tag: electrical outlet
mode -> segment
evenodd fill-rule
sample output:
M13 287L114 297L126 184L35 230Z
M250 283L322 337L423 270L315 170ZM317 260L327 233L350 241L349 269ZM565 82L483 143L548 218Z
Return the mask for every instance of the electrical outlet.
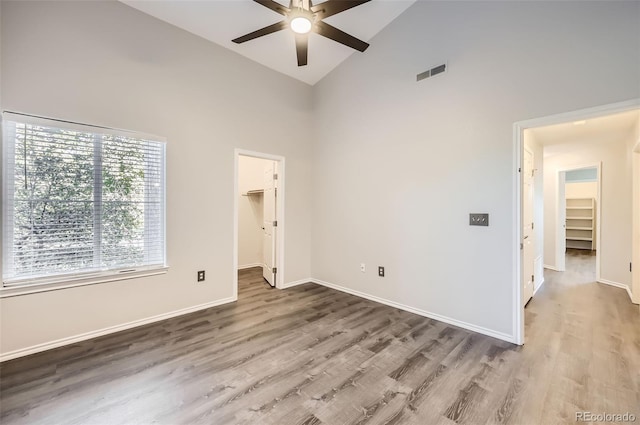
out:
M205 281L205 271L203 270L197 272L197 281L200 282Z
M384 277L385 275L385 270L383 266L379 266L378 269L378 276L380 277Z
M361 263L360 266L360 270L363 274L366 270L366 268L364 263Z

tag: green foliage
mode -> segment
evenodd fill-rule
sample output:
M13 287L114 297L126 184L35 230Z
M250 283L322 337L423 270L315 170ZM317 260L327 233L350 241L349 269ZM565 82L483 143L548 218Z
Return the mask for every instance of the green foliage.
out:
M18 124L16 133L15 160L13 258L15 275L32 274L107 268L116 265L135 265L144 262L145 206L145 152L142 143L132 143L132 139L107 135L96 135L47 127Z
M102 158L102 240L102 266L107 267L117 264L122 263L121 258L126 257L128 264L141 264L144 259L144 221L145 187L144 153L139 144L134 144L128 139L120 137L105 136L103 145Z

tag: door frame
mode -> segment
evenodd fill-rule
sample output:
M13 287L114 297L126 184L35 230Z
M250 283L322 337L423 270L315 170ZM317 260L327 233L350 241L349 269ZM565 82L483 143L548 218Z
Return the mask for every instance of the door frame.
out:
M556 181L556 203L555 207L556 225L556 229L554 233L555 239L554 243L556 252L556 259L555 263L557 271L562 272L566 270L565 254L566 250L566 228L563 228L561 218L562 207L564 204L566 212L566 191L566 172L570 171L583 169L596 168L597 172L597 202L595 211L596 217L595 223L596 227L595 238L596 236L596 281L601 281L600 268L600 255L601 225L600 226L601 215L602 183L601 184L602 162L598 161L593 163L570 166L557 170Z
M633 215L632 226L632 264L636 264L632 268L632 284L631 288L632 294L632 302L636 304L640 304L640 137L634 147L632 153L632 174L633 178L632 185L632 189L633 193L632 198L632 211Z
M279 225L275 227L276 244L276 259L275 264L277 271L275 278L275 288L282 289L284 285L284 273L285 245L284 241L285 225L285 196L286 192L285 187L285 157L283 156L236 148L234 152L233 202L233 296L234 300L238 300L238 257L239 193L239 157L244 156L274 161L277 162L278 182L278 191L276 199L276 219Z
M588 119L611 114L640 108L640 98L635 98L630 100L547 116L515 122L513 126L513 135L514 147L513 151L512 186L513 199L512 218L514 225L512 244L512 261L514 265L512 279L512 325L513 339L516 344L521 345L525 344L525 335L524 306L522 302L522 251L519 246L522 241L521 217L522 195L522 182L520 170L523 164L524 130L532 128Z

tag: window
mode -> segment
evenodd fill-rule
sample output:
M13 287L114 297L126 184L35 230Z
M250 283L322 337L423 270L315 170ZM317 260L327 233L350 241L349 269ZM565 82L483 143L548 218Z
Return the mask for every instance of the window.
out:
M165 142L128 132L6 113L3 117L4 143L3 170L3 285L7 287L50 282L164 267L165 259Z

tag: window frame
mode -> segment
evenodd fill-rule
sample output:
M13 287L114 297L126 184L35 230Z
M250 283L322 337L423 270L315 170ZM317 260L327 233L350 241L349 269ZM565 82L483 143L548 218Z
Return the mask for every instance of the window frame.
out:
M43 117L8 111L3 111L0 129L2 136L2 150L3 154L2 163L2 224L0 228L2 235L2 248L4 252L5 246L4 239L12 235L13 226L6 226L6 219L9 213L9 209L6 202L9 191L15 191L9 185L15 181L15 176L8 178L10 173L15 173L15 166L9 163L8 158L16 158L11 153L10 149L15 150L15 142L9 142L10 136L6 127L6 121L17 122L23 124L47 126L88 133L95 135L101 134L125 137L161 143L162 148L161 167L162 204L161 231L163 244L161 250L162 262L157 264L147 264L139 266L129 266L113 267L101 270L74 271L67 273L54 273L43 276L20 277L5 279L4 270L6 266L4 262L9 253L2 252L3 271L2 280L0 284L0 298L61 289L163 274L167 273L168 269L166 252L167 246L166 217L166 139L159 136L137 132ZM147 227L147 220L145 220L145 235ZM94 191L97 183L94 178ZM94 173L98 169L94 164ZM11 232L4 232L9 228ZM149 254L145 251L145 257Z

